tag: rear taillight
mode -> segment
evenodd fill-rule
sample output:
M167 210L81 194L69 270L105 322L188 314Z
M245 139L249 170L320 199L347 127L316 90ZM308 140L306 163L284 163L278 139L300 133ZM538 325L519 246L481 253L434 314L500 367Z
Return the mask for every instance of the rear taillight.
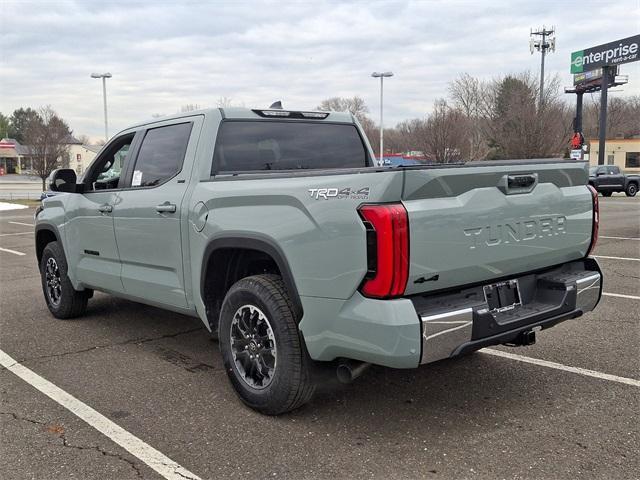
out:
M367 229L368 273L361 287L361 292L366 296L376 298L387 298L401 296L406 288L409 266L409 236L407 212L402 204L382 204L378 205L363 205L358 209Z
M593 210L592 223L592 229L591 242L589 248L587 252L588 257L593 251L596 245L598 239L599 225L599 206L598 193L596 189L591 185L587 185L591 193L592 197Z

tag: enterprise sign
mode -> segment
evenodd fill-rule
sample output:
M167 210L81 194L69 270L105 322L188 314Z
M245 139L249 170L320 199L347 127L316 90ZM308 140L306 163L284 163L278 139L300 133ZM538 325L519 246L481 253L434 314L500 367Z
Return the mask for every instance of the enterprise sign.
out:
M571 53L571 73L580 73L605 66L609 66L638 61L640 52L640 35L636 35L624 39Z

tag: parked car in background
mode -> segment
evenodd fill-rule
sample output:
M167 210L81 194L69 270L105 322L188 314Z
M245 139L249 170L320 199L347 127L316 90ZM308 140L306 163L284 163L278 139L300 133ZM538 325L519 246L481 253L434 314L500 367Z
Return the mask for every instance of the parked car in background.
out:
M623 192L630 197L634 197L638 190L640 183L640 175L627 175L623 173L617 165L601 165L599 166L593 166L589 168L589 184L605 197L611 196L613 192Z

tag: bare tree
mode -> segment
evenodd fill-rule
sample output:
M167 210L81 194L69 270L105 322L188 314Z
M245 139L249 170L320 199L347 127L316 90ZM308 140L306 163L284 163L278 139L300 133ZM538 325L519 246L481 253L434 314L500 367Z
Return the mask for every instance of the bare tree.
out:
M233 107L233 102L231 98L226 96L222 96L217 99L216 103L216 107L221 108L228 108Z
M438 99L435 104L432 113L428 116L425 124L424 135L425 153L431 154L434 158L436 162L447 163L461 161L468 153L465 135L468 130L467 120L464 113L460 110L456 108L451 108L444 99Z
M364 100L360 96L355 96L350 98L340 97L334 97L323 100L317 108L317 110L324 111L330 111L349 112L355 116L362 123L363 119L367 117L369 110Z
M640 123L638 120L640 117L640 95L628 97L610 97L608 102L607 113L607 137L629 137L640 134ZM597 138L599 134L600 102L599 95L593 95L585 99L583 110L583 132L586 138Z
M449 84L449 92L455 106L465 115L469 129L466 133L468 144L468 160L477 160L484 159L489 151L484 132L484 126L487 109L488 101L488 87L486 83L466 73L464 73Z
M406 120L397 124L394 128L385 129L385 145L388 145L391 150L395 152L404 152L419 151L425 153L430 149L426 142L426 121L422 119L416 118L417 119Z
M90 138L88 135L82 134L76 137L78 141L82 143L83 145L87 145L91 143Z
M200 109L201 107L197 104L185 104L180 107L180 109L179 113L185 113L195 111Z
M25 142L30 150L33 160L34 169L37 175L41 178L43 191L46 188L45 181L54 169L59 168L64 162L68 160L68 150L67 137L72 133L65 121L61 119L51 107L47 106L39 109L36 117L32 118L25 130Z

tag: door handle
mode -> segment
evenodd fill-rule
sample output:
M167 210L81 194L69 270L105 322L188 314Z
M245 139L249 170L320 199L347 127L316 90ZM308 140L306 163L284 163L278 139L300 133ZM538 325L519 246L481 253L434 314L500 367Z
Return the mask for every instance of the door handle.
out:
M156 211L159 213L175 213L177 209L176 205L168 202L164 203L156 206Z
M98 211L102 213L111 213L113 209L112 205L105 204L98 207Z

